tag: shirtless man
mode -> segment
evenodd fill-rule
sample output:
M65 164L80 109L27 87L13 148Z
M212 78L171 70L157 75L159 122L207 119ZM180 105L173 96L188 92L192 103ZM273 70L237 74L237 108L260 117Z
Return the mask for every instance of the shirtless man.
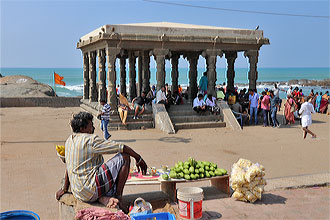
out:
M147 165L140 155L126 145L112 141L105 140L94 134L93 117L90 113L85 112L81 112L73 116L71 123L70 122L73 132L68 138L65 144L65 153L66 167L64 188L59 189L56 193L56 199L59 199L63 194L67 192L71 182L71 190L74 197L84 202L93 202L98 201L108 207L114 207L118 204L123 211L127 213L127 207L124 206L122 200L123 189L129 174L130 166L130 157L135 158L138 169L142 171L142 175L146 173ZM115 156L104 163L103 154L116 154Z

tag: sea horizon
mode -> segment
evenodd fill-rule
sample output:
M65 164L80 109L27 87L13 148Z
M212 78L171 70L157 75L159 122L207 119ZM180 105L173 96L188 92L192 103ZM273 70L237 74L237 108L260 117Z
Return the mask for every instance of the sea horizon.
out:
M36 68L28 67L30 68L19 67L15 68L7 67L1 67L0 72L3 76L16 75L23 75L28 76L39 82L47 84L54 87L53 78L53 71L64 77L64 81L66 82L66 87L62 86L56 85L56 91L58 96L82 96L83 88L83 68L79 68L75 67L67 68L52 67L48 68L44 67L40 68ZM257 82L258 84L257 89L261 91L262 89L271 87L270 82L277 83L275 82L281 83L280 88L284 90L291 86L284 82L292 80L301 80L305 79L310 80L323 80L330 79L330 67L278 67L274 68L268 67L258 67L258 78ZM237 67L235 70L235 85L240 89L248 87L248 75L249 67ZM183 67L179 67L179 84L185 87L189 84L189 77L188 79L189 68ZM223 67L217 67L217 85L227 82L226 73L227 69ZM302 87L304 93L309 93L310 89L319 90L323 92L330 89L328 87L324 88L320 88L317 86L309 86L305 87ZM156 84L156 68L150 68L151 74L150 84L152 85ZM171 68L166 68L166 77L165 82L171 85ZM197 79L198 81L206 69L203 67L199 67ZM116 84L119 84L119 69L117 66L117 79ZM126 82L128 85L128 73L129 69L127 66ZM295 87L300 85L291 85ZM283 92L282 99L284 94Z

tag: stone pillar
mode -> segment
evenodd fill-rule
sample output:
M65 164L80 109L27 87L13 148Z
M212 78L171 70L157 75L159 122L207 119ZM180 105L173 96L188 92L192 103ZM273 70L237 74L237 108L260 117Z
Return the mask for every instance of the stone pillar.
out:
M138 81L137 85L138 85L137 91L137 95L140 96L143 90L142 89L142 55L139 51L138 60Z
M150 90L150 60L149 51L143 51L142 54L142 91L147 92L147 94Z
M197 95L198 90L197 81L197 66L199 55L200 54L196 53L191 52L186 55L186 57L189 63L189 84L188 97L189 101L192 101Z
M172 93L175 93L173 92L178 91L178 78L179 74L178 67L178 61L180 57L180 55L178 54L173 54L171 58L171 64L172 68L171 72L172 84Z
M98 78L99 78L98 87L98 101L102 100L106 100L106 82L105 59L105 50L103 49L99 49L98 52L99 71Z
M108 66L107 78L108 82L108 98L107 100L111 107L111 109L116 111L117 109L117 104L116 85L116 66L115 68L116 59L117 55L121 52L120 48L116 48L108 47L106 49L107 62Z
M230 91L234 91L234 83L235 73L234 66L235 60L237 57L237 52L233 51L227 51L229 52L225 52L225 57L227 60L227 91L232 90Z
M135 52L129 52L129 96L130 100L133 100L136 96L137 95L136 88L136 57L134 53Z
M155 58L157 65L156 80L157 78L157 85L156 87L157 91L161 89L161 87L165 86L165 73L166 75L165 68L165 57L171 55L170 51L167 49L154 49L153 52L152 52L155 57Z
M208 89L207 93L210 94L212 94L214 97L216 94L215 90L216 78L216 64L217 56L223 57L222 56L223 54L221 50L212 50L206 49L208 50L203 51L202 55L207 59L206 64L207 62L207 69L208 85Z
M120 60L120 92L123 93L125 91L126 94L126 57L121 57Z
M258 78L257 66L258 60L259 51L257 50L249 50L244 52L244 56L249 58L249 63L250 65L248 77L249 81L249 89L256 89L256 81Z
M90 51L89 54L89 79L90 83L89 96L89 101L92 102L97 102L97 92L96 75L96 51Z
M84 53L83 54L83 78L84 82L83 93L83 99L89 99L89 59L88 52Z

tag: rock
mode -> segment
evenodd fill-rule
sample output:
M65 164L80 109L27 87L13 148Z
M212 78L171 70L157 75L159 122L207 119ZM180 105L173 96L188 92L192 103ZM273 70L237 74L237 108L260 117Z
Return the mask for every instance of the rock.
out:
M54 91L51 86L39 82L35 80L30 77L22 75L14 75L12 76L5 76L0 78L0 97L44 97L53 96L55 95Z

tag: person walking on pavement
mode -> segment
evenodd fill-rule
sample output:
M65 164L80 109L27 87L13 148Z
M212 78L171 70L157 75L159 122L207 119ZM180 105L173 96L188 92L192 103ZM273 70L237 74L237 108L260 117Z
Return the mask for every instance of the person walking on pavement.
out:
M308 133L312 135L312 138L316 138L316 134L315 134L307 128L312 124L312 118L311 114L314 114L315 112L313 105L311 104L312 98L309 98L307 102L304 102L301 106L300 111L299 109L299 113L301 116L301 122L303 133L303 138L305 139Z
M103 131L105 140L109 140L107 139L111 137L111 136L108 131L108 125L110 118L110 112L111 108L109 104L104 100L101 100L100 103L103 106L100 114L99 114L101 118L101 130Z

